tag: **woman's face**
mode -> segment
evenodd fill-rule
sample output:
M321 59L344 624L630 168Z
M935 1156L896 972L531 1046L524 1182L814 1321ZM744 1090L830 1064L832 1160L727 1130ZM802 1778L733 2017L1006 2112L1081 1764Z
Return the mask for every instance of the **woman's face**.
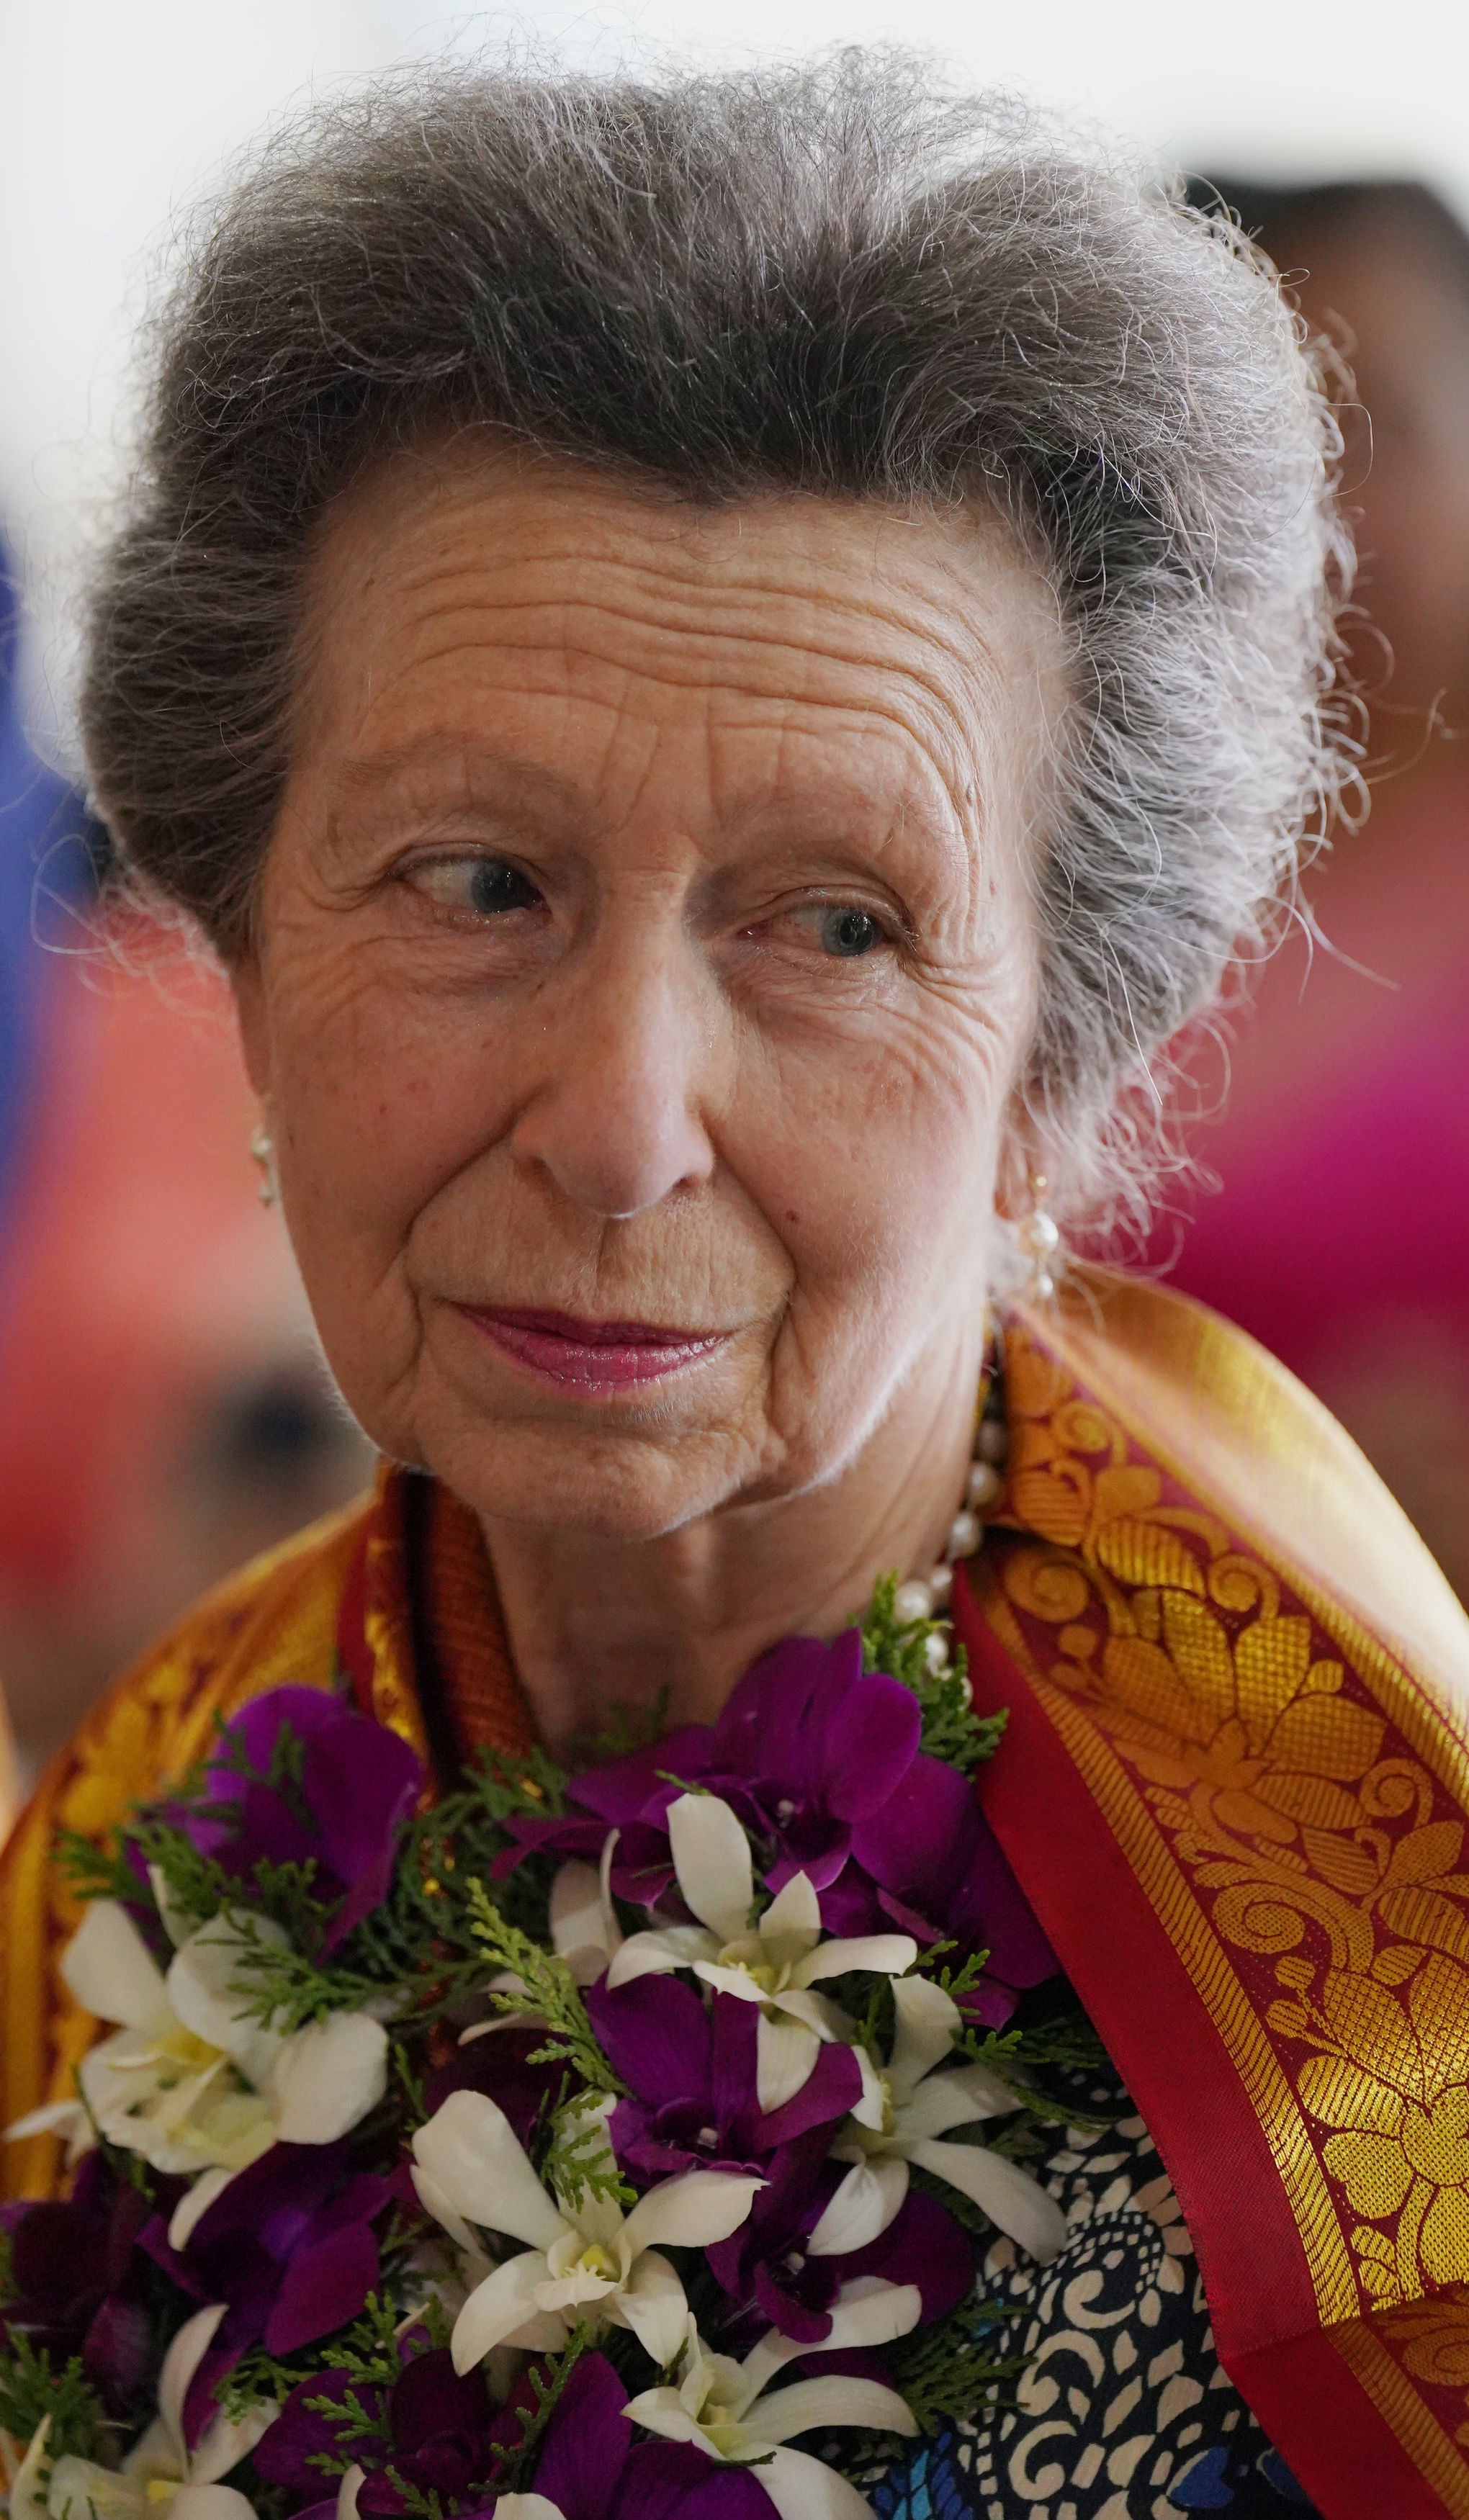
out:
M483 1516L647 1538L736 1501L776 1499L831 1478L851 1462L900 1391L971 1371L992 1242L997 1177L1025 1169L1006 1129L1033 1014L1036 958L1028 876L1057 637L1042 587L996 527L792 496L709 513L588 472L484 450L393 461L342 504L315 556L296 756L264 873L258 959L236 975L247 1053L275 1136L285 1211L329 1362L355 1416L387 1454L436 1470Z

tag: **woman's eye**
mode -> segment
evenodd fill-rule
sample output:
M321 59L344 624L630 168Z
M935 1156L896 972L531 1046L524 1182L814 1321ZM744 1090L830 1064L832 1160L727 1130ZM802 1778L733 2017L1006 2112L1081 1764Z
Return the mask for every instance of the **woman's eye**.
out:
M484 855L433 861L412 871L410 881L441 907L482 919L540 905L542 897L533 883L508 861Z
M876 918L858 907L841 906L825 909L818 914L817 930L823 952L834 957L851 959L865 955L887 941L886 931Z

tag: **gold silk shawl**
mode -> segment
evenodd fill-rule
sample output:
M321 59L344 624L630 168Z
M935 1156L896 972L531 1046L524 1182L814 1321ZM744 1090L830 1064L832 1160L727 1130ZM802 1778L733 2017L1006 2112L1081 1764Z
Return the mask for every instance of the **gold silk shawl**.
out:
M980 1706L1011 1709L1005 1741L979 1780L986 1815L1157 2139L1196 2245L1221 2360L1326 2520L1469 2520L1469 1622L1376 1475L1321 1407L1246 1336L1171 1291L1085 1270L1044 1310L1013 1307L1003 1327L1011 1444L1005 1503L954 1601ZM389 1471L372 1499L261 1560L204 1603L102 1702L47 1773L0 1866L4 2119L68 2093L71 2067L96 2031L61 1989L55 1965L77 1912L49 1854L58 1826L101 1836L129 1804L199 1756L218 1716L284 1680L348 1690L441 1769L476 1741L525 1747L530 1723L509 1663L482 1541L469 1516L429 1480ZM11 2192L50 2193L60 2174L55 2143L39 2138L0 2156Z

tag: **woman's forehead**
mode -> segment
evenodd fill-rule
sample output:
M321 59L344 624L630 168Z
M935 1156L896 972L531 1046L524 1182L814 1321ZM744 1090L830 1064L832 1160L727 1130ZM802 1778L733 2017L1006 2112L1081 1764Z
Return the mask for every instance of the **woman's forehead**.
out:
M880 751L885 731L933 756L947 781L968 746L990 751L1017 706L1033 733L1037 685L1053 680L1057 643L1049 591L997 521L982 514L917 515L881 502L786 495L705 509L653 485L549 460L456 450L395 461L359 483L334 515L315 552L306 619L307 744L365 763L486 733L535 745L537 730L561 746L612 742L611 727L697 731L725 741L763 732Z

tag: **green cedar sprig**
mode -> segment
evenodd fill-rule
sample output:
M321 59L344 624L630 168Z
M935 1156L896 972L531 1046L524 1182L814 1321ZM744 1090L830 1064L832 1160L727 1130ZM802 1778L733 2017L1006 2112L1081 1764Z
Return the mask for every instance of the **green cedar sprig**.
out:
M895 1607L899 1579L895 1572L879 1578L868 1612L861 1623L864 1671L888 1673L912 1691L923 1715L919 1748L967 1776L995 1753L1008 1719L1005 1709L987 1717L975 1716L971 1704L964 1648L954 1645L946 1622L930 1618L900 1620ZM936 1672L929 1659L929 1641L935 1637L942 1638L950 1657Z
M638 1751L654 1746L666 1731L672 1689L666 1683L646 1708L630 1707L621 1701L614 1705L601 1731L578 1738L574 1746L574 1773L605 1766Z
M544 2434L575 2366L592 2342L586 2325L578 2323L563 2349L535 2360L527 2368L526 2376L533 2404L518 2406L515 2410L522 2427L522 2440L497 2452L495 2470L491 2483L497 2497L524 2490L532 2480L535 2461Z
M249 2349L218 2387L217 2398L227 2417L237 2422L261 2401L282 2405L297 2387L328 2368L344 2371L352 2385L348 2395L354 2403L343 2424L344 2435L361 2441L377 2430L386 2444L390 2438L362 2402L361 2391L390 2389L401 2373L401 2351L413 2354L448 2345L451 2323L436 2296L422 2297L421 2281L415 2279L410 2297L393 2287L392 2260L402 2255L390 2235L384 2244L385 2272L381 2289L371 2295L353 2322L331 2343L308 2345L283 2358L271 2357L261 2345ZM312 2462L334 2474L342 2474L352 2457L312 2452ZM312 2408L335 2426L342 2413L342 2402L334 2398L315 2401ZM412 2325L403 2329L405 2311L412 2307Z
M966 2418L973 2420L986 2397L1020 2375L1030 2357L995 2352L992 2338L1015 2318L1014 2306L993 2299L964 2303L941 2322L914 2330L886 2351L893 2384L906 2401L922 2431L930 2436L945 2424Z
M136 1903L145 1895L137 1878L121 1852L120 1842L100 1845L71 1828L59 1829L55 1843L55 1861L77 1897L84 1903L103 1898Z
M438 2303L431 2300L412 2327L402 2334L402 2310L386 2292L374 2291L349 2328L334 2342L319 2349L315 2367L342 2372L350 2384L341 2398L323 2395L302 2401L305 2410L324 2416L342 2448L308 2453L308 2463L331 2475L344 2474L364 2443L377 2441L390 2448L392 2437L388 2412L388 2396L402 2374L404 2349L410 2357L447 2343L448 2326Z
M489 1991L489 2002L505 2016L523 2016L546 2028L546 2040L528 2059L528 2063L566 2063L589 2092L623 2097L627 2089L615 2072L595 2037L582 1999L567 1962L535 1941L493 1904L479 1878L468 1883L468 1902L474 1917L470 1930L480 1950L482 1979L485 1959L515 1982Z
M11 2327L0 2355L0 2427L23 2450L46 2417L51 2418L46 2448L48 2461L68 2454L95 2458L105 2445L109 2425L101 2400L85 2376L80 2359L73 2358L57 2370L47 2350L34 2348L23 2331Z
M601 2117L585 2118L575 2104L557 2113L551 2140L538 2169L543 2182L550 2185L560 2202L574 2213L579 2212L588 2197L629 2209L636 2203L636 2190L620 2177Z

